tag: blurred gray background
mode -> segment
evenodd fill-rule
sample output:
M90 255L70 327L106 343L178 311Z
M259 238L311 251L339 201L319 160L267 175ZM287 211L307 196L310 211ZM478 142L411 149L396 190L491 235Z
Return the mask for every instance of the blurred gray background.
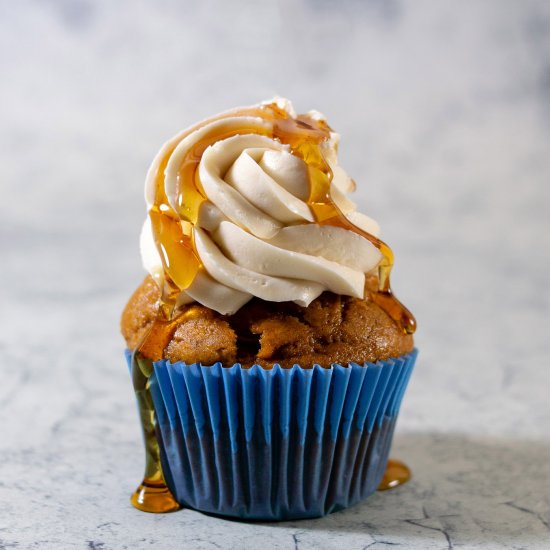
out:
M3 377L0 386L0 548L139 548L143 547L222 548L379 548L389 544L412 548L546 548L550 539L549 285L550 249L550 3L543 0L403 1L399 0L205 1L200 2L76 0L0 1L0 355ZM394 452L412 466L415 479L397 492L374 495L367 503L321 520L276 525L245 525L213 519L188 510L165 516L147 516L131 509L127 498L141 478L143 458L131 387L124 363L117 321L127 298L143 277L137 239L144 216L143 184L147 167L162 143L183 127L221 110L262 100L277 94L291 98L298 112L319 109L341 135L340 162L359 184L355 199L361 210L381 222L383 237L395 251L394 291L417 316L420 360L403 405Z

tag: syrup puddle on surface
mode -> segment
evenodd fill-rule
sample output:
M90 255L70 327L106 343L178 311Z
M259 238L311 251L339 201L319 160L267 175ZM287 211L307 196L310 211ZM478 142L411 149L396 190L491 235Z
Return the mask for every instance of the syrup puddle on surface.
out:
M396 488L411 480L411 472L408 466L399 460L393 459L389 459L386 468L384 475L378 488L379 491L383 491Z
M169 489L163 480L159 481L155 481L145 478L131 497L131 504L139 510L151 513L166 513L179 510L181 507L174 498Z
M322 144L330 138L330 129L326 123L302 114L295 119L275 104L224 114L207 121L219 120L228 117L249 116L262 118L272 124L272 131L251 127L243 120L243 126L227 132L210 132L191 148L183 160L178 175L178 213L169 205L164 188L164 171L177 143L168 148L156 167L155 178L155 201L149 213L154 237L163 263L164 281L158 318L135 352L132 364L132 377L139 410L146 455L145 478L131 498L131 503L140 510L156 513L173 511L180 507L166 486L160 460L160 451L155 431L155 413L149 385L153 361L162 359L163 350L168 344L177 325L178 315L175 305L179 292L189 286L202 266L193 242L192 225L197 222L200 206L205 199L197 173L202 153L210 144L237 134L255 133L268 136L290 146L291 152L305 161L308 166L310 181L310 195L308 202L317 224L336 225L355 232L372 242L382 252L383 258L378 269L379 289L371 294L373 299L408 335L415 331L416 324L413 315L391 294L390 273L393 263L393 254L390 248L377 238L351 224L334 203L330 191L332 172L323 154ZM379 490L389 489L405 483L410 478L410 471L403 463L390 460ZM201 126L197 125L178 137L180 141ZM184 227L182 220L188 222Z

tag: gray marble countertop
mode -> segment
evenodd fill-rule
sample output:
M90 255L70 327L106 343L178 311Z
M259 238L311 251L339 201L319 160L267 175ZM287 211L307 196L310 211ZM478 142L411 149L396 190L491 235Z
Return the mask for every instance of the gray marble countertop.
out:
M382 548L550 548L549 266L550 262L550 6L547 1L501 2L378 1L220 2L129 2L50 0L46 2L0 2L0 297L2 382L0 388L0 548L92 549L185 548L377 549ZM322 519L279 524L231 522L187 510L167 515L148 515L131 508L128 498L142 475L143 454L135 406L118 329L119 313L142 276L137 239L145 211L141 190L147 166L162 142L181 128L219 110L271 97L276 93L292 98L298 110L321 109L342 136L341 163L359 183L356 202L382 224L384 238L396 253L395 291L417 316L420 359L403 404L392 454L412 466L414 480L398 490L376 494L363 504Z

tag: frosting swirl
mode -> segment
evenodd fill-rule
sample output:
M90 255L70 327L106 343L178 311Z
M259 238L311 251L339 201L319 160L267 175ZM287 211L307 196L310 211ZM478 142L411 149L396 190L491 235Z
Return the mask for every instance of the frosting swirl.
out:
M155 207L178 223L182 234L188 237L200 266L189 283L181 283L171 272L170 256L155 232L150 216L145 222L141 236L141 250L144 266L161 285L168 275L178 291L177 304L196 301L223 314L233 313L254 296L269 301L293 301L305 307L325 290L360 298L364 296L365 275L379 267L383 254L370 240L347 228L319 223L312 205L311 171L306 160L294 154L290 145L273 136L273 120L253 115L261 106L234 110L208 120L178 135L163 146L149 170L146 185L146 200L150 213ZM337 164L338 135L328 130L318 149L331 171L330 198L343 216L366 233L377 237L379 229L377 223L359 212L346 195L354 189L354 183ZM183 175L188 159L195 161L194 187L190 188ZM288 118L297 119L292 107L287 100L277 100L275 104ZM326 125L325 117L313 111L307 115L310 119ZM208 139L211 143L201 152L201 147ZM188 200L196 192L199 200Z

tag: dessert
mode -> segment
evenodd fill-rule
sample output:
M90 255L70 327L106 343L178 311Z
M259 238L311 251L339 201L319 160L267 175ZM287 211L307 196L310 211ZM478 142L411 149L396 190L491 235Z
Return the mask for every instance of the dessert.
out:
M390 291L390 273L393 262L392 252L378 237L378 223L358 212L347 195L356 185L337 164L338 138L319 112L296 116L288 100L278 99L251 107L229 111L205 121L177 135L163 146L149 170L146 183L148 214L141 236L142 259L149 274L130 299L122 315L121 329L128 347L127 356L140 410L146 448L146 477L132 498L133 505L147 511L168 511L186 505L210 513L256 519L280 519L318 516L360 501L377 488L384 472L400 402L416 358L413 342L414 318Z

